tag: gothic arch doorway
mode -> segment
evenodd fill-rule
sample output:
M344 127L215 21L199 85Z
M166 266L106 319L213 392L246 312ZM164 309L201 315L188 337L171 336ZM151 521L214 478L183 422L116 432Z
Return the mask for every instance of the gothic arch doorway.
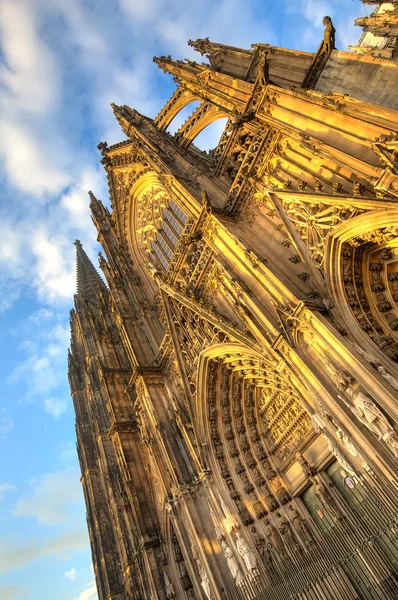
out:
M208 350L202 358L199 368L197 401L198 427L198 437L201 443L207 446L207 457L223 492L225 501L246 526L263 519L268 514L291 499L280 474L296 451L314 435L310 419L302 402L285 375L282 368L254 352L235 344L226 344Z
M342 308L341 313L347 329L361 346L367 346L374 351L376 347L393 361L398 363L398 210L383 211L363 214L335 228L327 247L327 262L329 267L326 271L333 302Z

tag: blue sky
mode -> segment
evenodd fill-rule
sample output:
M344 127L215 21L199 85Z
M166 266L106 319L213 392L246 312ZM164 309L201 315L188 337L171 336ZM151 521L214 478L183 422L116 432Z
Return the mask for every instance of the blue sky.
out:
M69 316L75 285L75 238L80 238L95 263L98 249L88 210L88 189L107 201L106 181L95 145L105 139L110 145L124 138L109 106L110 102L127 104L154 118L174 89L171 78L163 74L152 61L153 55L170 54L176 58L199 58L186 44L188 39L209 36L211 40L248 48L255 41L314 52L323 36L322 17L328 13L335 23L339 49L356 42L361 31L353 26L353 19L366 13L360 0L194 0L0 0L0 354L1 401L0 409L0 600L96 600L75 447L74 416L67 383L66 356L69 339ZM201 143L210 147L218 126L201 137Z

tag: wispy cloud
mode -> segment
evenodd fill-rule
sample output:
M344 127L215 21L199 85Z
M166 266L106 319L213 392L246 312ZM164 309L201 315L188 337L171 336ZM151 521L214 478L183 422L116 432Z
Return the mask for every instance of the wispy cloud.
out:
M2 500L4 496L7 492L12 492L16 489L14 485L9 483L0 483L0 500Z
M92 583L87 584L86 588L80 593L78 597L75 598L75 600L97 600L98 598L97 593L96 586L94 582L90 582Z
M5 539L0 539L0 573L4 573L10 570L23 568L37 560L47 557L55 557L59 559L66 559L71 557L74 552L85 550L88 546L88 536L84 526L76 529L67 530L53 536L30 538L26 536L9 536Z
M45 411L57 419L63 414L67 412L69 401L65 399L48 398L44 400Z
M76 580L77 573L75 568L71 568L70 570L65 572L64 574L64 578L72 580Z
M83 505L79 475L77 468L67 468L65 470L44 475L37 481L33 482L33 489L30 494L19 499L14 509L13 514L18 517L27 517L36 519L41 524L48 526L56 526L69 524L74 522L76 518L77 509L81 509Z
M16 598L25 597L27 596L28 591L26 588L17 586L0 586L0 600L12 600Z
M11 332L13 336L21 339L19 346L19 362L15 364L8 377L8 382L10 386L24 382L28 390L22 400L33 402L41 401L45 411L57 419L66 412L71 402L69 398L65 398L64 380L66 365L66 355L70 337L67 315L63 315L48 309L41 309L22 322Z

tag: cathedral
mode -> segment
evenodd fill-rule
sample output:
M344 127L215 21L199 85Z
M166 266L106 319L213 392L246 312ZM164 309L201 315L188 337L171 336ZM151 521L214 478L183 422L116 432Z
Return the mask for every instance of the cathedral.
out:
M98 145L109 185L110 211L90 192L91 215L104 253L99 256L102 278L77 240L77 288L71 318L69 378L76 417L77 446L99 600L361 600L395 600L398 594L398 2L363 0L372 14L356 21L364 30L358 45L347 51L336 50L334 25L329 17L324 17L324 38L315 54L257 43L248 50L200 39L187 43L198 52L198 61L155 58L157 65L174 79L176 90L154 120L127 106L111 105L126 141ZM207 152L194 145L196 136L219 118L226 123L217 147ZM191 102L196 108L173 136L167 130L174 117Z

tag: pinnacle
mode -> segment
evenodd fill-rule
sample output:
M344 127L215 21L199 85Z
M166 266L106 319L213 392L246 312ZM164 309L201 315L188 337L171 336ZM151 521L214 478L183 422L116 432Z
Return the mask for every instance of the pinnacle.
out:
M88 194L90 198L90 203L97 202L98 202L98 200L95 196L92 191L88 191Z
M98 293L100 289L106 289L103 281L87 255L79 239L74 242L76 249L76 262L77 284L77 296L93 304L97 304L99 297Z

